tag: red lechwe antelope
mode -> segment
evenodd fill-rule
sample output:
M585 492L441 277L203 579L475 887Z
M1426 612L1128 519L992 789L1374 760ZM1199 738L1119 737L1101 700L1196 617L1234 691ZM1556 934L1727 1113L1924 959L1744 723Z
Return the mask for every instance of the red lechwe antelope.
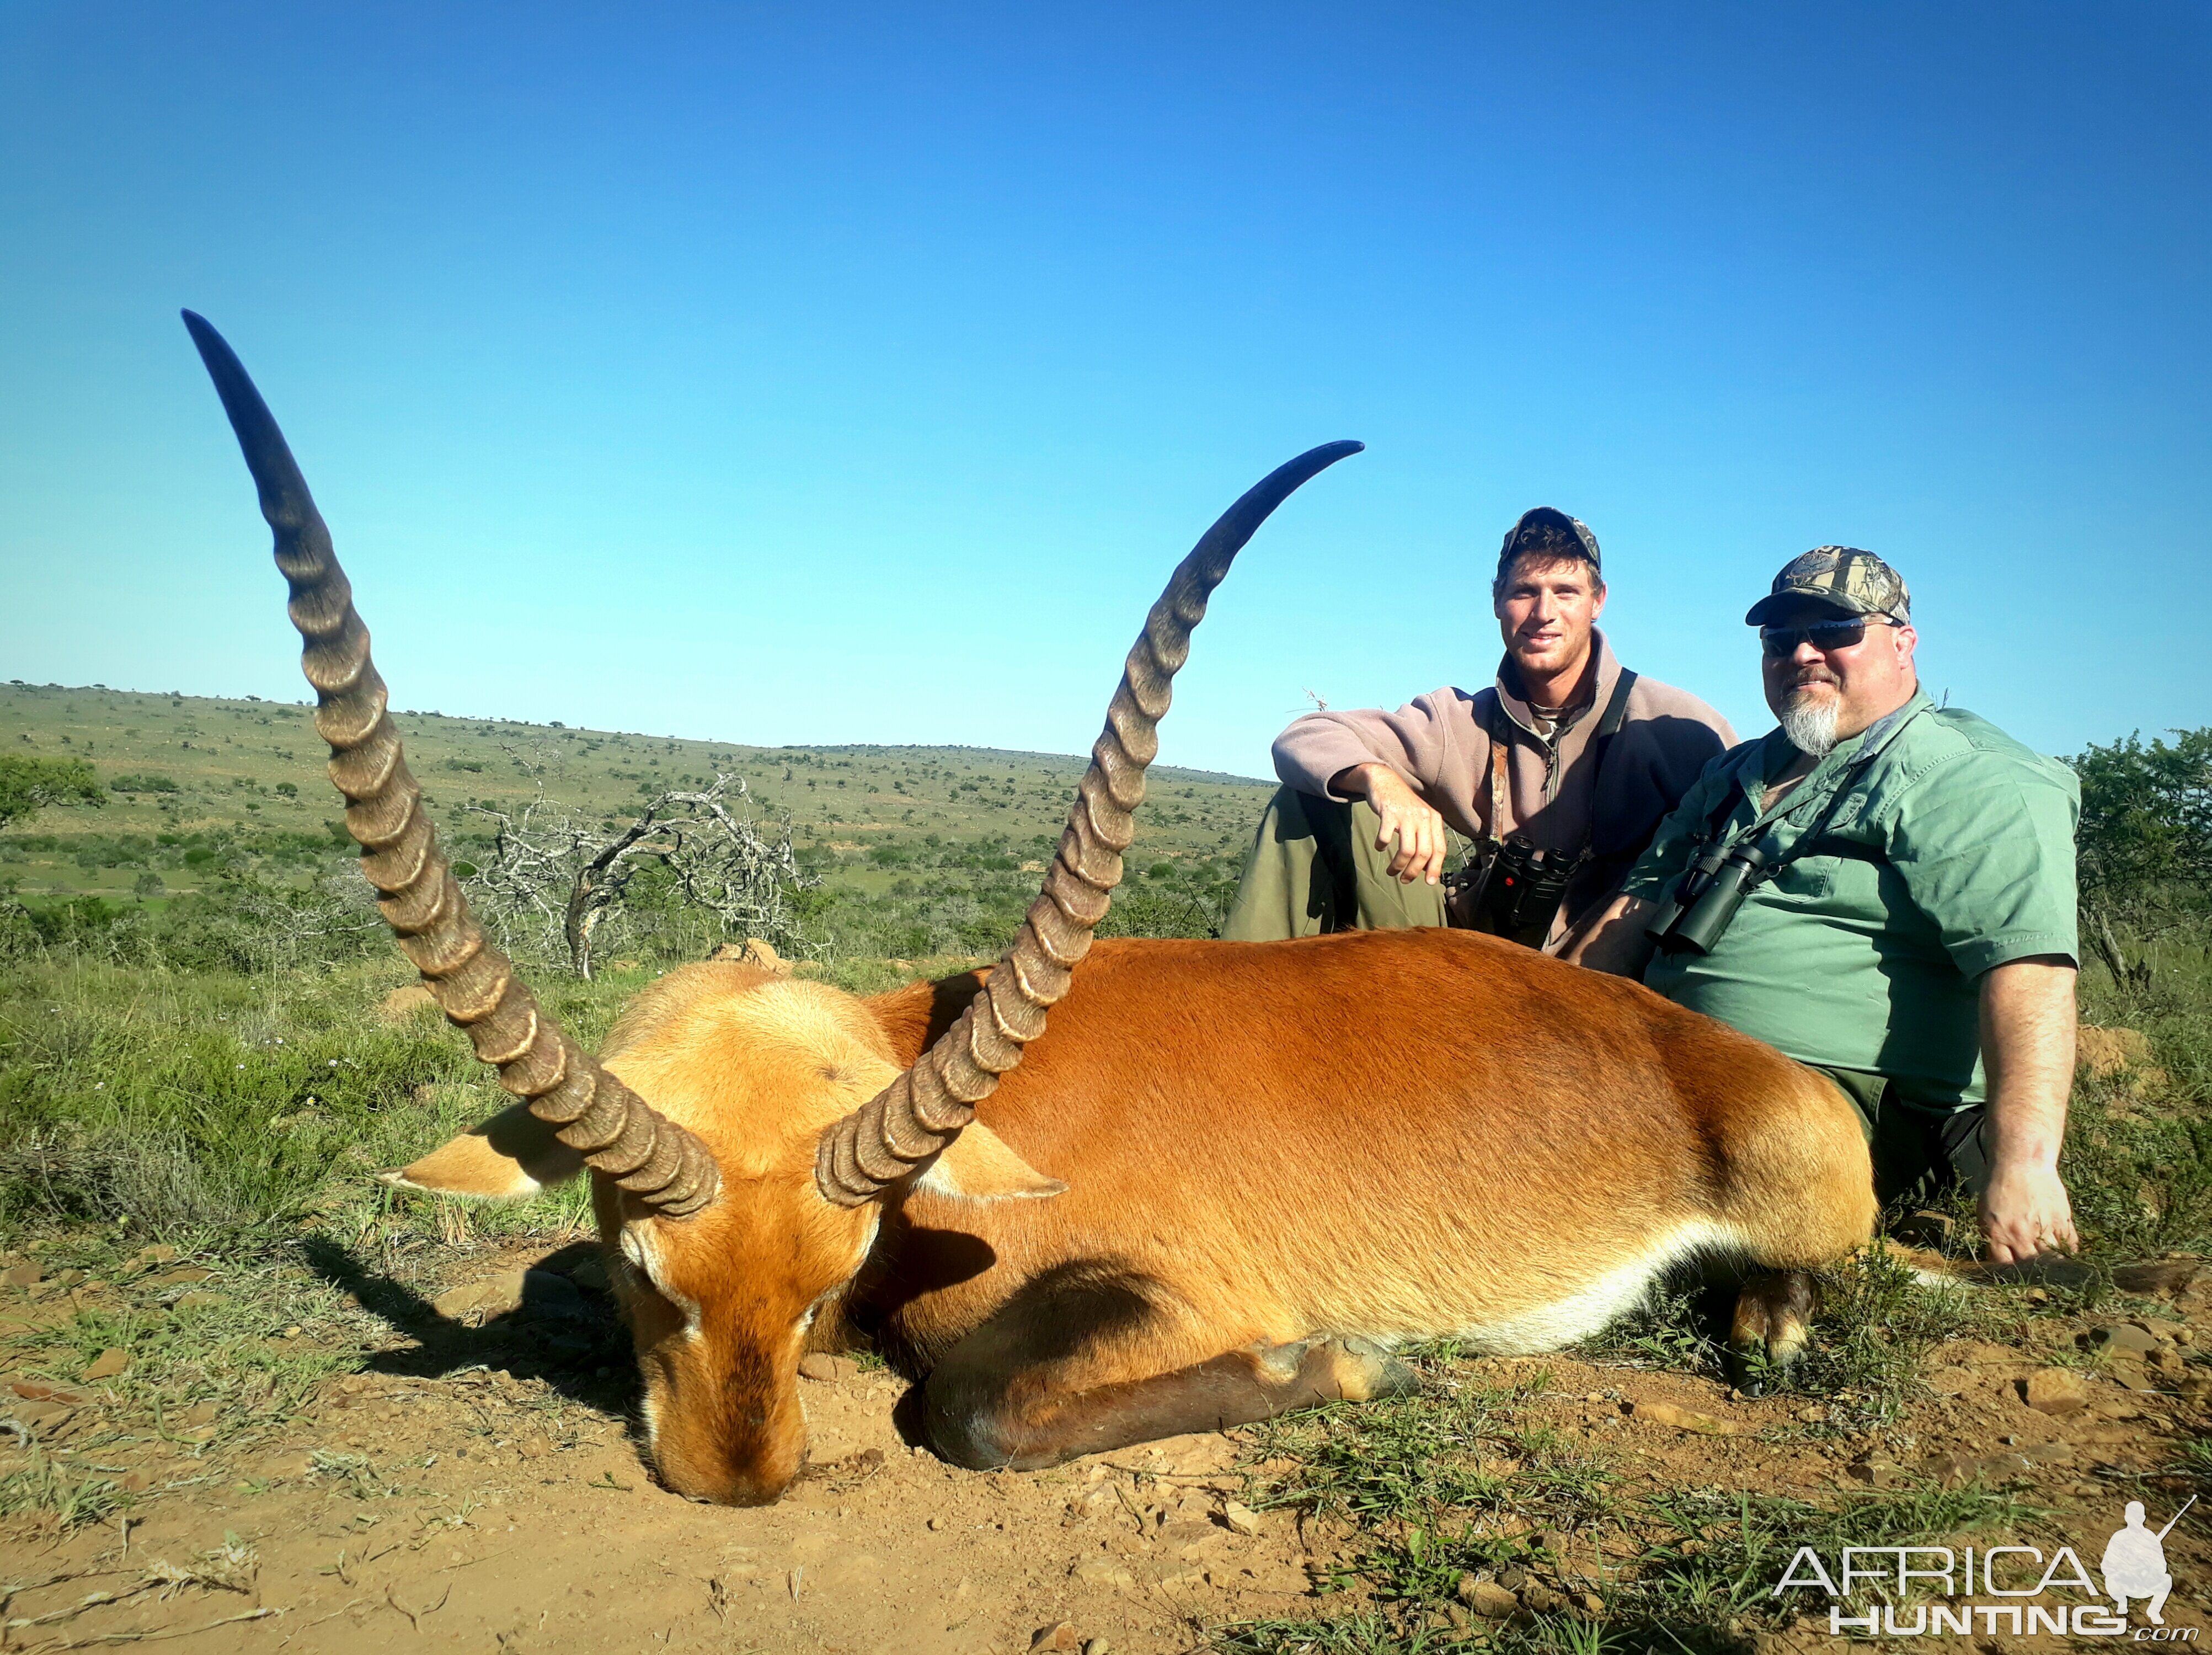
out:
M597 1062L558 1030L471 919L419 805L346 578L285 442L234 355L200 318L185 314L260 491L349 828L388 922L441 1006L520 1103L395 1176L408 1186L459 1195L513 1197L590 1169L598 1220L641 1365L651 1459L672 1489L715 1502L772 1501L802 1469L807 1438L795 1371L804 1351L867 1337L923 1385L922 1428L935 1451L963 1466L1033 1468L1155 1437L1251 1421L1322 1399L1361 1399L1407 1383L1393 1347L1443 1335L1490 1352L1541 1351L1589 1335L1645 1296L1661 1271L1701 1258L1747 1274L1731 1340L1785 1361L1804 1341L1810 1269L1863 1243L1875 1218L1868 1153L1846 1101L1810 1070L1641 988L1478 934L1439 929L1344 934L1277 944L1091 940L1119 876L1170 684L1209 595L1257 526L1299 484L1360 445L1333 443L1285 464L1234 504L1176 569L1131 654L1056 859L1017 939L994 967L863 1000L823 984L714 962L673 970L630 1002Z

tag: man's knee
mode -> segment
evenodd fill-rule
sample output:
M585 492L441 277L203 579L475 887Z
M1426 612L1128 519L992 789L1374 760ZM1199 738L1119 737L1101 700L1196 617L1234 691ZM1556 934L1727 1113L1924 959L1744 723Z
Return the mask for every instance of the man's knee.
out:
M1245 941L1277 940L1312 934L1335 928L1342 845L1349 841L1349 806L1310 795L1286 786L1278 789L1266 809L1241 875L1238 890L1222 931L1225 940Z

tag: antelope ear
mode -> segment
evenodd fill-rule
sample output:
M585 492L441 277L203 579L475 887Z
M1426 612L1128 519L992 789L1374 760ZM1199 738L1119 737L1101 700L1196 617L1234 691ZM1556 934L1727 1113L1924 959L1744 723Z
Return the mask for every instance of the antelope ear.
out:
M1023 1198L1041 1199L1056 1196L1069 1188L1064 1182L1042 1176L987 1127L971 1123L939 1153L917 1183L919 1187L952 1198L981 1201Z
M579 1175L585 1165L581 1153L560 1142L552 1128L531 1113L526 1104L517 1104L403 1169L379 1175L393 1186L447 1195L496 1199L520 1199Z

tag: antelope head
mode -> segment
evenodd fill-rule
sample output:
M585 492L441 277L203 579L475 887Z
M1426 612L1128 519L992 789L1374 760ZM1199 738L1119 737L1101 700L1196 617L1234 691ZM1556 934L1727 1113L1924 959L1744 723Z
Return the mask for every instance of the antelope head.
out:
M661 1479L676 1492L719 1503L761 1504L777 1499L804 1466L806 1434L795 1373L811 1329L866 1262L885 1199L916 1184L970 1201L1048 1198L1066 1187L1034 1170L973 1115L1045 1028L1048 1010L1066 994L1118 882L1172 683L1211 594L1252 532L1302 483L1364 445L1345 441L1314 448L1270 473L1228 509L1177 567L1131 651L1043 888L979 994L910 1068L899 1068L883 1030L861 1002L828 986L720 964L676 971L634 1000L608 1039L604 1064L565 1035L470 916L409 773L346 575L283 435L236 356L203 318L184 316L236 434L271 530L336 784L382 913L441 1009L518 1104L392 1177L406 1186L477 1196L519 1196L589 1170L598 1222L641 1365L650 1453Z

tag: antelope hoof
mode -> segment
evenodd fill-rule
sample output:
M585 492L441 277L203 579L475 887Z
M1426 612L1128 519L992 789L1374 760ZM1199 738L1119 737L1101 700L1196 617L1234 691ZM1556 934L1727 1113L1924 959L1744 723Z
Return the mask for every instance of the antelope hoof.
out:
M1392 1356L1385 1348L1352 1336L1328 1339L1305 1348L1300 1375L1323 1397L1357 1402L1406 1396L1419 1390L1419 1377L1411 1366Z
M1809 1325L1817 1301L1812 1276L1806 1271L1778 1271L1762 1274L1746 1281L1736 1301L1729 1342L1731 1378L1747 1395L1759 1395L1802 1357L1809 1340Z

